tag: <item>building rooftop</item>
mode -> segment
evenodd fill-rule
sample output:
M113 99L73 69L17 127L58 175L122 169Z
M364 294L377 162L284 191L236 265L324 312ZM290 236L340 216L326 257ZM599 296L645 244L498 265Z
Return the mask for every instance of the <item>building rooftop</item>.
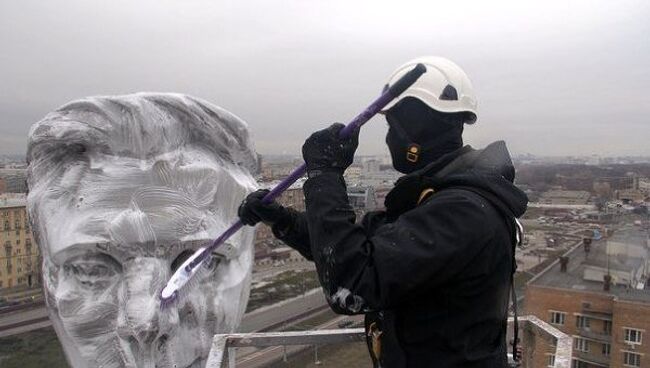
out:
M544 193L541 195L544 197L564 198L581 199L588 200L591 195L588 191L580 191L558 190L552 190Z
M621 230L614 232L610 238L609 237L610 242L616 242L625 243L633 246L648 247L648 241L650 234L646 231L637 227L631 225Z
M634 228L626 228L619 231L610 239L593 240L588 255L584 250L582 243L574 247L564 255L568 258L567 271L562 273L560 260L555 262L545 270L530 281L529 285L593 292L601 294L614 296L624 300L650 302L650 290L647 282L650 275L648 249L648 233ZM638 252L629 254L620 253L620 248L613 249L611 243L625 244ZM608 271L613 278L611 286L609 291L605 291L603 277ZM627 283L627 278L631 279ZM643 252L639 253L640 248Z
M0 208L24 207L26 204L26 194L18 193L8 193L0 195Z

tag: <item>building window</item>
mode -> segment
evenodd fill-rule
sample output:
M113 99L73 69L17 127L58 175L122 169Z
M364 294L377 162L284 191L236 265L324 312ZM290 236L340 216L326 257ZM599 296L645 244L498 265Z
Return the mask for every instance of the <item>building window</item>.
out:
M628 328L624 328L624 339L626 343L631 344L641 344L642 342L642 331L640 330Z
M6 265L7 273L11 273L12 271L12 248L11 244L8 240L5 244ZM11 285L8 286L11 287Z
M547 356L547 367L554 367L555 365L555 356L554 354L550 354L548 355Z
M610 321L603 321L603 333L606 335L611 335L612 327L612 322Z
M574 337L574 349L578 351L585 352L589 352L589 341L585 339L576 337L575 339Z
M602 345L602 354L607 357L609 357L611 352L611 345L608 343L606 343Z
M589 364L583 361L577 359L573 359L572 362L572 368L589 368Z
M580 329L582 329L589 330L590 324L590 320L588 317L584 316L577 316L576 319L576 326Z
M4 224L4 229L5 231L9 231L10 229L10 225L9 221L5 221Z
M562 312L552 311L551 314L551 323L557 325L564 325L566 314L567 313Z
M628 352L624 352L624 366L631 367L641 367L641 362L640 364L641 356L641 355L636 353Z

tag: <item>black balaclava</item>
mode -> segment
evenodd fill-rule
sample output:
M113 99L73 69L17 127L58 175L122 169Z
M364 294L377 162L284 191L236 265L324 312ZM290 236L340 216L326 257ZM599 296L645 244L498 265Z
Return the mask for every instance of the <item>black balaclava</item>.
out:
M394 168L401 173L407 174L422 168L446 154L455 151L463 146L462 136L465 117L465 113L444 113L434 110L418 99L411 97L406 97L387 111L385 115L389 126L389 130L386 137L386 142L390 151Z

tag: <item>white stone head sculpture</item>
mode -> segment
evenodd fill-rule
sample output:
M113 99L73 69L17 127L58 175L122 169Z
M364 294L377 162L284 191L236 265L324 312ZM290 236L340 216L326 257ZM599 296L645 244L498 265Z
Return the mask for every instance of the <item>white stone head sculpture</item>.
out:
M252 261L253 228L246 227L229 240L230 253L215 253L172 307L160 310L158 294L175 269L202 244L215 238L235 220L238 204L256 185L252 176L257 170L257 160L245 123L231 113L198 99L175 94L137 94L117 97L95 97L72 102L51 113L31 128L28 151L28 211L43 258L43 280L50 317L72 367L204 367L213 334L232 332L240 322L248 299Z

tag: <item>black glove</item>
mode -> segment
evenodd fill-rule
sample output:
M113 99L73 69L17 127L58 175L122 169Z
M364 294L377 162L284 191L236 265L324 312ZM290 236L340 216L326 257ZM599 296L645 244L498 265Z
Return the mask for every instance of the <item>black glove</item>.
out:
M344 124L336 123L327 128L313 133L305 142L302 148L303 157L306 164L308 173L317 175L322 172L329 171L342 172L352 164L355 152L358 146L359 128L355 129L349 138L343 139L339 138L339 131L344 128Z
M261 189L249 194L240 205L238 209L238 216L245 225L253 226L261 221L270 226L282 221L288 221L291 216L288 210L274 201L270 203L266 204L262 202L263 197L270 192L268 189Z

